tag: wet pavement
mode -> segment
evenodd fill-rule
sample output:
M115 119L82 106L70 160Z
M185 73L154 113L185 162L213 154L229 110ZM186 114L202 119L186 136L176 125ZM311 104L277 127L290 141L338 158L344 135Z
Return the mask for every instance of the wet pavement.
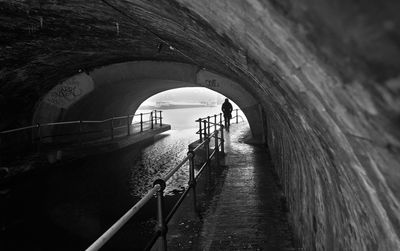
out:
M221 167L213 166L215 172L218 168L220 173L213 173L216 177L216 181L210 191L206 192L199 191L208 185L203 183L203 188L198 189L200 204L199 212L200 218L191 218L188 212L193 211L189 204L185 206L177 216L177 220L171 224L169 236L169 250L301 250L295 247L293 236L287 218L287 211L284 198L274 175L271 163L265 147L261 145L250 145L243 142L248 136L249 128L240 128L240 124L231 126L231 132L225 135L226 145L226 156ZM205 197L207 193L209 201L204 201ZM201 209L202 203L206 205Z
M195 128L176 131L172 130L160 135L155 144L141 147L139 152L134 148L129 148L116 152L93 156L74 162L60 164L46 171L36 172L7 187L8 194L1 197L0 210L5 219L0 219L0 250L53 250L58 243L69 243L57 250L83 250L135 203L151 185L155 177L162 176L178 163L187 154L187 145L196 139ZM177 215L169 224L168 240L169 250L292 250L292 236L286 220L286 213L280 190L273 175L272 168L265 147L242 143L250 131L247 122L232 126L231 131L225 135L227 155L221 166L212 166L210 176L206 169L198 181L197 190L197 213L193 209L192 197L189 196ZM142 250L152 235L155 223L155 201L151 201L125 228L102 249L107 250ZM166 211L170 210L181 192L183 187L187 187L187 166L173 177L169 183L166 199Z

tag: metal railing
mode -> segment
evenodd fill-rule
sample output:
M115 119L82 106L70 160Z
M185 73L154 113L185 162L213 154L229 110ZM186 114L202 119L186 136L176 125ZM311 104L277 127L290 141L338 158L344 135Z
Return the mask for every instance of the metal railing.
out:
M139 202L138 202L130 209L91 245L85 251L94 251L98 250L110 240L140 209L150 201L154 194L156 194L157 200L157 221L156 232L154 236L148 244L145 250L150 250L155 243L159 240L159 250L167 250L167 242L166 238L167 230L167 225L187 195L191 192L192 196L193 204L195 211L197 206L196 197L196 183L204 169L207 168L210 170L211 162L213 158L219 165L219 155L220 153L224 154L224 144L223 131L224 127L221 119L219 123L210 121L209 117L196 120L200 124L204 123L205 133L198 142L197 140L198 145L194 149L189 151L186 157L162 178L154 181L153 186ZM180 169L188 162L189 164L189 179L188 186L166 216L164 205L164 190L167 186L166 182ZM205 160L200 166L197 175L195 175L195 158L201 149L205 151ZM214 140L213 144L214 148L210 152L210 142ZM210 127L214 127L214 131L210 132ZM236 110L236 119L238 116ZM201 157L203 154L199 154Z
M104 120L82 120L37 124L29 126L2 131L0 133L0 149L4 152L16 153L40 152L43 144L50 146L54 144L58 145L88 142L94 142L106 140L113 140L115 137L126 136L146 130L154 129L155 125L161 127L163 123L162 111L155 110L150 112L109 118Z
M198 124L198 131L195 133L199 135L199 139L202 140L204 136L205 137L210 134L210 130L214 125L214 130L216 130L218 125L222 125L225 126L225 118L222 113L218 113L220 114L215 114L211 116L204 117L197 120L196 121ZM239 122L239 118L243 121L244 121L243 117L239 114L239 109L234 109L234 115L236 116L231 117L230 120L234 120L237 124Z
M71 121L37 124L29 126L13 129L2 131L0 133L0 137L10 136L15 136L16 133L21 133L29 131L32 135L31 140L33 142L37 141L42 142L46 138L54 138L63 136L74 135L80 135L99 132L99 130L84 130L87 125L102 124L108 124L109 126L108 130L109 137L114 138L116 130L126 128L127 135L129 135L133 132L132 130L135 125L138 125L139 131L142 132L147 123L152 130L156 124L162 125L162 111L155 110L150 112L109 118L104 120L99 120L95 121L89 120L85 120ZM66 125L75 127L72 129L78 129L71 132L57 134L51 133L44 134L43 131L46 128L50 128L51 132L55 132L56 126L64 126ZM131 123L132 119L136 117L140 117L140 121L135 123ZM144 121L143 117L143 116L149 115L149 119Z

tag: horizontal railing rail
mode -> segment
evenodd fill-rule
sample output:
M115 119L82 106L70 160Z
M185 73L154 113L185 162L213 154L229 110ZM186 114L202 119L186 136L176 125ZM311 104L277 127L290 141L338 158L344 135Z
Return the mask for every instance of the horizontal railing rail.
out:
M156 126L163 127L163 122L162 111L158 110L148 112L133 114L129 114L125 116L117 116L101 120L79 120L44 123L38 123L33 125L6 130L0 132L0 148L4 152L11 153L1 159L2 162L12 161L15 154L33 152L41 152L44 146L61 145L88 142L97 142L103 140L112 140L116 137L126 136L146 130L154 129Z
M157 200L157 224L156 233L148 244L145 250L150 250L151 248L158 239L160 240L160 250L167 250L167 244L166 238L167 230L167 225L190 191L192 192L193 205L194 205L196 211L196 184L198 179L206 167L210 168L212 158L219 164L219 153L224 154L224 146L223 125L219 123L218 128L216 126L214 132L208 134L198 142L198 145L187 153L187 156L171 169L163 178L155 180L152 188L148 191L144 197L140 200L92 244L85 251L94 251L98 250L112 238L128 221L131 218L156 194ZM165 216L164 201L164 190L167 186L167 182L173 177L175 173L183 167L187 163L189 163L189 179L188 186L184 191L176 203L172 207L167 216ZM205 150L205 158L204 163L201 164L196 176L195 174L195 164L194 160L197 153L203 149ZM210 143L213 138L214 140L214 147L210 153ZM208 123L209 127L212 124L205 121L202 123Z
M214 115L201 118L197 119L196 122L198 122L199 128L198 126L198 131L195 133L199 135L199 139L202 140L204 136L205 137L210 134L210 130L212 126L214 126L214 130L225 126L225 117L223 116L223 113L215 114ZM231 117L230 120L235 120L236 123L238 123L240 117L241 121L244 121L243 117L239 114L239 109L234 109L233 111L235 112L235 116Z
M0 130L0 134L6 134L14 132L26 130L35 128L40 127L52 126L59 125L68 125L72 124L89 123L102 123L113 120L121 119L125 119L128 117L134 117L144 115L149 115L153 113L151 112L147 112L149 113L132 114L124 116L114 117L102 120L82 120L68 121L58 122L42 123L38 123L33 125L17 128L1 131ZM160 120L163 118L159 117L155 117L154 119ZM161 111L153 110L155 111L153 112L163 112Z

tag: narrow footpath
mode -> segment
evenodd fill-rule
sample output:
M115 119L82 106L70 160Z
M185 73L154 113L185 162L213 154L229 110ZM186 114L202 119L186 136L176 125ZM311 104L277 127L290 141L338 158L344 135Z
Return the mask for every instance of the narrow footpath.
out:
M189 241L192 245L185 244L188 240L188 233L183 234L179 239L180 245L175 244L168 250L288 250L302 250L295 247L293 236L287 220L287 212L284 199L273 172L273 168L265 147L260 145L250 145L243 142L249 132L249 128L240 128L240 124L232 126L231 132L225 134L226 146L226 156L223 164L225 169L223 177L219 182L223 183L216 193L212 197L208 207L202 214L201 226L197 228L197 233Z

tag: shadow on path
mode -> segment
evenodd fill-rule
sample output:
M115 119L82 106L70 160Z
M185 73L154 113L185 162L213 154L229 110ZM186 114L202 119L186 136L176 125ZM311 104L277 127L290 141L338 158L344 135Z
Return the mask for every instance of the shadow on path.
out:
M230 132L225 135L226 145L226 155L221 167L212 167L219 169L214 185L210 187L204 184L198 189L200 218L190 218L190 211L193 217L193 207L186 205L177 216L175 221L170 225L169 242L169 250L298 250L295 246L292 232L287 219L287 210L285 206L285 200L274 175L273 168L266 148L261 145L251 145L243 143L248 136L249 128L241 128L237 125L233 125ZM206 196L207 192L202 190L212 191ZM203 202L206 198L209 202Z

